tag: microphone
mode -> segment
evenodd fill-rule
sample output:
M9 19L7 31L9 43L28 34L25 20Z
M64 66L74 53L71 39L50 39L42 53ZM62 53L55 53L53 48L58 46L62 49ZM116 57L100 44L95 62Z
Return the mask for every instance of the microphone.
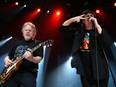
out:
M93 16L90 16L88 18L89 21L91 21L92 25L93 25L93 29L95 29L95 32L96 32L95 23L94 22ZM92 17L92 18L91 17ZM91 18L91 19L90 18Z
M89 21L94 22L94 19L89 19L93 16L89 16L88 19Z

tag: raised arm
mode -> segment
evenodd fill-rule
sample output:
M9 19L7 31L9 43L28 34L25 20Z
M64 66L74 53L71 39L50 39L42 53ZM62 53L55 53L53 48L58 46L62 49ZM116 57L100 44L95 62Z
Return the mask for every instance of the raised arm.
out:
M73 17L65 21L62 25L65 26L69 26L71 23L76 22L77 22L77 23L81 21L79 20L85 19L84 16L85 15L81 15L79 16Z
M102 34L102 29L97 20L95 17L92 17L88 20L93 21L94 25L98 32L98 34Z

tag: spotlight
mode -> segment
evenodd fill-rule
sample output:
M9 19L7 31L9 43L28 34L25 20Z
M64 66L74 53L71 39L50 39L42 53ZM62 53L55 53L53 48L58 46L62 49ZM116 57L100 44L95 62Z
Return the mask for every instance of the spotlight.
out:
M115 47L116 46L116 42L114 42Z
M48 9L47 13L51 12L49 11Z
M73 57L71 56L69 57L70 61Z
M18 5L20 3L16 2L15 1L15 5Z
M26 7L26 5L23 6Z
M96 13L99 14L100 12L99 8L98 10L97 8Z
M36 10L39 12L42 10L39 8Z
M11 37L13 36L10 37L6 39L1 41L0 43L0 47L13 38Z
M115 8L116 6L116 1L114 4Z
M57 15L61 15L60 14L59 10L58 12L56 12Z

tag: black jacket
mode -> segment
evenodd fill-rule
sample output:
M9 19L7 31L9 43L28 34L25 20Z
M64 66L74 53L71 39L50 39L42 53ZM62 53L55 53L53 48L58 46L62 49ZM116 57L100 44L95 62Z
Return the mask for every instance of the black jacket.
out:
M92 70L94 78L95 79L97 79L97 70L96 57L98 61L99 79L100 77L100 79L107 78L108 78L109 74L108 70L108 66L106 60L106 59L102 50L102 47L105 48L105 50L109 49L107 48L110 47L112 43L112 39L110 37L107 33L106 30L103 29L102 32L102 34L97 34L96 40L97 42L97 52L96 52L95 37L95 30L90 31L91 33L91 44L90 46L91 54ZM85 29L74 29L72 28L72 30L76 31L74 33L74 41L72 50L72 54L73 58L71 62L71 64L72 68L76 68L77 69L77 73L81 75L85 76L84 68L83 66L83 62L81 60L79 53L80 43L81 45L80 41L81 42L83 35ZM60 28L60 32L61 31L68 29L71 30L71 28L72 27L63 26L61 26ZM97 58L96 56L97 53ZM102 46L101 45L102 43Z

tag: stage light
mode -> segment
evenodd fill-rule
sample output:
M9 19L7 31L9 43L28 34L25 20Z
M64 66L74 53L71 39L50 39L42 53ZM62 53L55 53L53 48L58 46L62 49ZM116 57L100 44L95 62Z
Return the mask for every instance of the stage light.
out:
M56 9L55 12L56 15L59 16L61 15L62 11L61 9Z
M58 15L60 15L60 12L58 11L55 13Z
M48 9L47 13L51 12L49 11Z
M19 3L17 2L15 2L15 5L19 5Z
M114 4L115 8L116 6L116 1Z
M23 6L26 7L26 5Z
M42 10L39 8L36 10L39 12Z
M115 47L116 46L116 42L114 42Z
M70 60L74 57L70 56L69 59Z
M99 14L100 12L99 8L98 10L97 8L96 13Z
M6 39L1 41L0 43L0 47L13 38L11 37L13 36L10 37Z

